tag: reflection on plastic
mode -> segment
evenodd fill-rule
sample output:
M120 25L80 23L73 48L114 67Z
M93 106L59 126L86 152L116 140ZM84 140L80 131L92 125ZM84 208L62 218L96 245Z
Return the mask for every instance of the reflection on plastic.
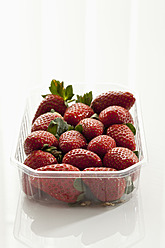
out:
M27 199L25 195L22 192L20 195L15 222L14 234L17 239L30 247L41 248L54 247L58 248L65 247L73 247L77 248L86 246L95 248L108 247L111 243L111 247L127 247L141 240L144 236L144 225L141 204L139 195L134 197L124 204L115 206L105 207L101 206L89 207L67 207L62 204L43 204L35 202L32 200Z

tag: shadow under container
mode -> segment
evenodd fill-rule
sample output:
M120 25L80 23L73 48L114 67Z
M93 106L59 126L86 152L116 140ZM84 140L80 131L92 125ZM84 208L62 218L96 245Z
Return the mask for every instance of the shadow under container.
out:
M120 85L108 84L101 85L96 85L93 94L94 97L103 92L106 92L110 90L119 90L132 92L136 99L135 103L131 109L130 112L134 120L134 125L136 129L135 142L136 140L136 149L139 155L139 162L121 171L95 171L97 172L89 171L37 171L32 169L23 164L26 157L23 147L24 140L30 132L32 119L34 115L37 105L42 100L38 97L43 94L37 91L32 93L28 99L27 102L23 118L17 143L12 154L11 159L12 163L17 166L19 174L21 188L28 198L38 201L56 204L63 204L83 206L94 205L114 206L114 205L125 202L135 195L138 189L141 169L145 164L147 160L144 133L139 100L137 94L129 89ZM83 85L84 93L90 91L89 86L84 87ZM80 85L76 90L83 89ZM83 94L82 90L76 94Z

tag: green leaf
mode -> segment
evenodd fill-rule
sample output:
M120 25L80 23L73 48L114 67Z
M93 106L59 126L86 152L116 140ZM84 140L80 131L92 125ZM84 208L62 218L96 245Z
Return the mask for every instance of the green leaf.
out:
M81 133L82 133L83 129L83 126L80 124L76 126L75 129L77 131Z
M60 97L61 96L63 99L65 95L64 83L62 80L61 84L58 80L57 87L57 91ZM56 85L56 84L55 83L55 85Z
M49 88L50 92L54 95L60 95L59 92L59 90L60 82L56 80L52 80L51 83L50 87Z
M63 118L58 117L57 118L51 121L48 127L47 131L51 133L57 138L59 139L60 135L65 132L67 131L74 130L78 131L78 132L82 133L83 129L83 128L81 124L76 126L77 127L72 126L62 119Z
M90 93L85 93L83 96L79 95L77 95L77 98L76 103L81 102L79 103L83 103L90 106L91 103L93 98L92 91L88 92Z
M41 149L41 150L46 151L47 148L48 150L50 146L48 144L44 144L42 148ZM57 149L57 148L56 147L56 149Z
M75 189L81 192L85 191L84 190L83 182L81 178L77 178L74 180L74 184L73 185Z
M77 198L76 202L78 203L83 202L81 201L85 199L85 194L83 193L81 193Z
M99 120L99 115L96 113L94 113L90 118Z
M72 101L71 100L74 95L73 93L73 89L72 85L68 85L65 90L64 86L64 82L59 82L61 81L55 80L53 79L51 82L51 84L49 88L50 92L54 95L58 95L62 97L66 103L66 105L68 101Z
M85 198L85 193L81 193L77 198L77 200L73 203L68 203L68 206L73 207L79 206L84 200Z
M129 123L124 124L127 125L133 133L135 136L136 134L136 130L133 124Z
M40 95L44 98L48 95L50 94L45 94L47 95Z
M74 95L73 93L73 89L72 85L68 85L65 90L65 94L64 98L65 102L67 100L71 100Z
M49 125L47 131L51 133L55 136L56 136L57 132L58 125L56 121L54 120L52 120Z
M71 125L68 125L67 122L65 122L62 118L58 117L57 118L50 122L49 126L48 127L47 131L51 133L58 138L60 137L60 135L66 131L68 131L69 128L71 128Z
M135 188L134 183L133 185L133 181L132 184L127 187L126 186L125 192L126 194L130 194Z
M138 158L139 158L139 151L133 151Z
M44 144L41 150L47 152L51 153L57 160L59 164L60 163L62 162L62 158L63 158L62 152L57 150L57 147L51 146L47 145L49 144Z
M58 117L55 119L55 120L57 124L57 133L59 136L63 133L68 130L69 124L68 126L67 122L65 122L62 118Z
M75 127L71 125L68 125L68 131L73 130L75 130Z

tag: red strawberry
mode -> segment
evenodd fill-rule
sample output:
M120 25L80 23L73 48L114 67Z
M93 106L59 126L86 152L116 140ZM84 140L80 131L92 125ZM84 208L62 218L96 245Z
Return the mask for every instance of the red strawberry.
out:
M91 191L98 200L105 202L114 201L119 199L120 198L121 198L125 191L126 183L124 179L122 178L113 177L109 176L108 178L100 177L102 178L83 178L84 183L89 187ZM83 171L93 171L94 173L97 172L104 172L105 170L105 174L110 171L116 171L116 170L112 168L98 167L96 168L87 168Z
M83 149L79 148L80 149L74 149L65 154L62 161L64 163L70 164L74 166L75 166L81 170L82 170L88 167L100 167L102 166L102 162L99 156L96 154L88 150Z
M27 137L24 142L24 150L26 155L30 154L33 150L39 150L43 148L44 144L46 144L50 146L53 146L58 147L58 141L56 137L52 134L46 131L44 131L40 130L42 131L37 131L33 132L27 136Z
M33 169L38 169L36 168L42 167L47 165L56 164L57 162L57 160L51 153L40 150L36 150L32 152L27 156L27 157L24 162L24 164Z
M108 127L113 124L131 123L133 124L133 120L132 116L129 112L129 111L120 106L110 106L102 111L99 116L100 121L104 124L105 127Z
M80 148L86 148L87 144L86 140L83 135L79 132L75 130L69 130L71 131L67 131L62 134L61 135L59 139L59 148L63 151L61 152L66 153L73 149Z
M87 149L97 154L102 158L109 150L115 147L116 147L116 143L114 139L107 135L100 135L96 137L91 140L88 145Z
M64 202L73 203L77 201L78 196L83 192L78 190L74 187L74 183L75 179L73 174L73 178L66 178L68 177L62 178L54 177L53 172L52 175L47 178L46 177L40 178L33 177L32 176L31 181L34 186L39 188L56 199ZM48 171L52 172L57 171L74 171L78 173L79 169L71 165L63 163L64 164L55 164L39 168L37 171Z
M129 111L125 109L126 115L126 123L130 123L134 125L134 121L132 116L130 112Z
M116 142L116 145L120 147L124 147L128 148L133 151L134 150L136 149L136 145L134 135L130 128L127 125L123 124L115 124L111 126L107 129L107 135L111 136Z
M34 122L32 126L31 131L32 132L39 130L43 130L47 131L49 125L51 121L59 117L63 119L63 118L60 114L56 112L52 113L50 112L46 112L48 113L45 113L39 116Z
M38 107L32 122L32 124L35 120L37 118L42 114L47 113L45 112L50 112L51 109L55 109L54 110L62 115L64 115L65 112L67 108L67 104L66 104L69 99L70 101L74 94L73 95L73 90L71 85L67 86L65 90L64 86L62 81L61 84L59 81L53 80L52 79L49 89L51 93L44 96L43 95L44 99Z
M35 120L41 115L47 112L50 112L52 108L53 110L54 108L54 110L62 115L64 115L65 111L67 108L67 107L64 102L64 100L61 96L50 94L49 96L48 94L40 104L38 107L32 122L33 124Z
M139 160L137 156L136 156L134 152L127 148L123 147L116 147L108 151L105 155L103 159L103 164L106 168L107 167L113 168L117 170L122 170L129 167L134 164L138 162L139 162Z
M76 126L82 119L90 117L94 114L94 112L91 107L83 103L77 103L73 104L69 107L67 109L64 115L64 120L71 125Z
M101 112L99 116L100 121L104 124L105 127L108 127L113 124L125 123L126 121L126 113L124 108L119 106L112 106L108 107Z
M78 123L78 125L82 125L82 133L88 141L89 140L90 140L99 135L102 135L104 130L104 125L98 120L91 118L86 118L82 120Z
M33 169L36 169L40 167L48 165L54 163L54 164L58 162L57 161L55 157L51 154L50 153L39 150L36 150L34 151L28 155L29 156L25 159L24 164ZM22 189L26 195L31 197L40 191L39 190L39 189L33 185L32 185L28 175L24 173L22 173Z
M121 106L128 110L132 107L135 102L135 98L132 93L128 92L116 91L108 91L110 92L103 93L98 96L92 101L91 106L96 113L99 114L101 111L110 106Z

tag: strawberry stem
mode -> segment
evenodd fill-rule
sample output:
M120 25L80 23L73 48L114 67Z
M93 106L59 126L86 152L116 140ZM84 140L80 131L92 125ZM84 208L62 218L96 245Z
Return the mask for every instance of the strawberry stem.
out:
M50 110L51 113L55 113L56 111L53 109Z

